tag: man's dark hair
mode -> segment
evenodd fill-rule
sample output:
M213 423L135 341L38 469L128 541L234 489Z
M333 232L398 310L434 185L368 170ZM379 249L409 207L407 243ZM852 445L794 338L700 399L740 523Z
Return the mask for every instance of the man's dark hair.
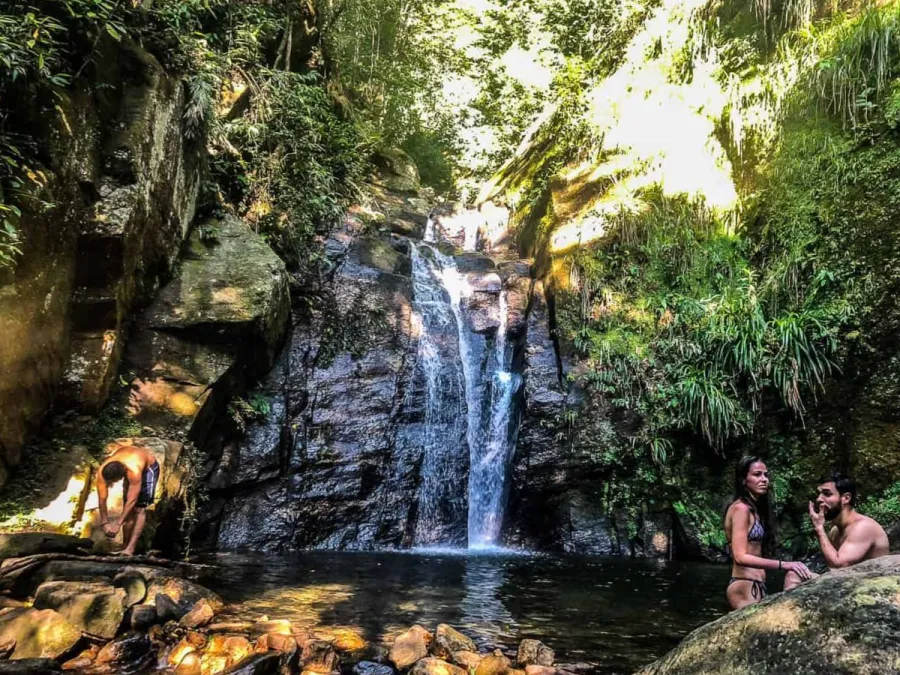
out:
M127 472L125 466L121 462L115 461L111 461L104 466L101 472L103 479L108 483L113 483L125 477Z
M822 485L826 483L833 482L835 485L839 495L850 494L850 506L855 506L857 495L857 489L855 483L852 478L840 472L833 472L820 478L817 485Z

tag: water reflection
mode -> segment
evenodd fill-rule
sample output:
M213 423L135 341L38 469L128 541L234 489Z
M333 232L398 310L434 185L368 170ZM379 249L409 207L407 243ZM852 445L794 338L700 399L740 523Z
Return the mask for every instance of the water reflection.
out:
M460 603L461 623L467 626L478 626L479 636L483 641L476 640L480 647L488 648L493 646L488 636L496 632L506 636L515 635L515 622L513 616L504 606L500 592L507 579L506 566L503 559L488 555L473 555L465 559L465 571L463 579L464 595Z
M722 590L728 573L725 567L575 557L529 556L494 549L478 555L461 555L457 552L371 553L312 552L290 556L274 556L222 554L215 559L224 566L219 574L205 582L220 592L229 604L226 619L253 620L264 614L320 631L327 626L334 633L349 630L374 643L388 642L415 622L433 629L438 622L446 622L468 633L482 649L498 647L512 651L522 638L539 638L556 650L559 663L583 663L585 670L600 674L629 673L667 652L690 630L725 613Z

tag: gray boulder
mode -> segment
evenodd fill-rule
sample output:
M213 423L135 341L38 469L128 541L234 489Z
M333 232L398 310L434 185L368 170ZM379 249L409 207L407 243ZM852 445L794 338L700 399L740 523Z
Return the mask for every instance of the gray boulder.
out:
M14 639L16 646L11 656L13 660L24 659L42 659L46 658L57 659L70 652L81 639L81 630L56 611L49 609L40 610L32 608L28 609L7 609L0 614L0 644Z
M0 559L23 557L44 553L86 553L92 548L93 542L89 539L67 535L52 533L28 532L26 533L0 534Z
M112 587L108 584L58 581L44 583L39 587L35 596L34 605L36 609L47 609L54 610L64 617L67 621L85 633L104 639L111 639L115 637L124 618L126 593L124 589Z
M790 673L794 675L812 675L822 673L841 673L845 675L867 675L898 672L900 648L900 556L893 555L866 562L850 568L830 572L789 592L776 594L757 604L729 614L694 631L672 652L640 671L638 675L752 675L758 673Z

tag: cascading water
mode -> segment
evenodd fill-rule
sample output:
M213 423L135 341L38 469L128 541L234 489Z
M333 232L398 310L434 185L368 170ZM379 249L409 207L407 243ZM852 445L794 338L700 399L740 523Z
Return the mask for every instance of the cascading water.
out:
M504 508L508 492L509 468L515 443L518 420L513 419L514 397L521 383L521 376L510 371L511 355L507 355L507 305L505 292L501 291L499 300L500 322L497 335L490 393L490 412L487 430L482 442L470 447L469 509L468 518L468 540L470 548L483 548L496 546L499 540Z
M465 406L465 389L456 346L446 339L448 334L455 334L455 320L450 301L441 278L441 268L433 262L434 250L423 245L421 250L416 246L412 247L412 269L413 275L415 316L419 324L419 366L425 378L426 394L423 436L423 455L419 493L419 508L415 534L415 544L440 544L447 521L446 504L451 493L459 489L454 483L453 449L463 447L466 427Z
M448 484L452 482L444 467L448 467L447 455L455 449L441 437L444 433L455 439L461 424L465 424L465 436L469 454L468 541L470 548L488 548L498 544L508 489L509 467L519 420L513 414L515 396L521 384L521 376L511 371L512 354L506 338L507 326L506 294L501 291L499 298L500 321L493 350L486 363L482 363L484 352L475 341L485 339L474 334L466 319L464 301L472 292L465 276L459 272L455 259L424 243L413 246L414 305L421 322L419 359L426 377L427 399L419 515L416 528L416 543L442 543L433 539ZM440 351L434 334L446 331L448 322L455 321L458 351L453 364L446 364L447 354ZM426 243L435 240L434 223L429 219L425 233ZM462 414L462 400L466 404L466 414ZM463 382L465 394L458 393Z

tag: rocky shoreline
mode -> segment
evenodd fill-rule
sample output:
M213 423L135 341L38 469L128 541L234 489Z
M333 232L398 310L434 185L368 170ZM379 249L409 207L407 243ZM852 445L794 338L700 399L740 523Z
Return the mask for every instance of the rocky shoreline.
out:
M389 644L370 644L354 633L309 630L277 617L261 616L255 621L216 621L226 606L220 597L195 580L216 571L214 567L145 556L123 558L90 555L92 541L63 535L23 533L3 536L0 555L6 556L0 569L0 674L83 673L87 675L122 673L172 672L176 675L216 675L223 673L247 675L391 675L398 672L422 675L563 675L566 671L554 667L554 651L537 640L522 640L516 653L506 656L502 651L480 652L473 640L445 623L431 631L419 625L412 626Z
M328 625L300 626L274 614L236 621L221 597L199 583L220 571L218 567L145 556L122 558L90 554L91 540L55 534L22 533L0 537L0 674L82 673L86 675L137 674L159 672L186 675L565 675L581 668L556 662L554 650L536 639L525 639L504 649L480 649L471 638L444 622L431 626L413 625L388 642L368 641L355 632ZM892 555L824 575L790 593L777 593L758 604L726 615L693 631L675 649L639 672L643 675L659 675L835 672L874 675L898 672L900 648L900 556Z

